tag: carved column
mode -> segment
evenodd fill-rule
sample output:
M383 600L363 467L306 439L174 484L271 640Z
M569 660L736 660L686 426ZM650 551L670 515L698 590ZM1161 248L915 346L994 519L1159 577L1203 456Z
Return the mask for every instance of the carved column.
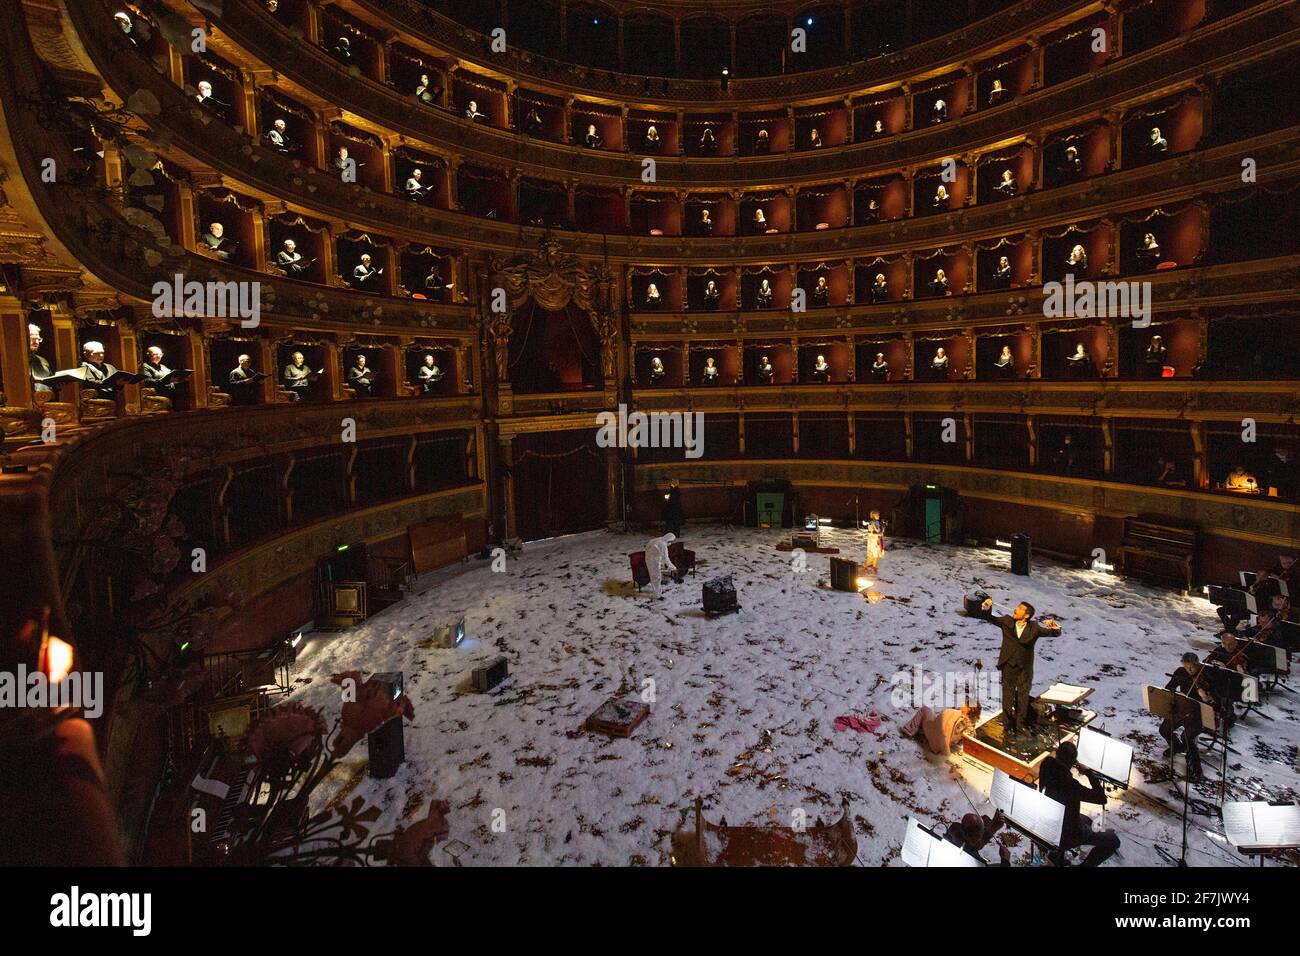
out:
M323 360L322 365L325 374L328 393L332 401L341 401L347 397L344 387L344 380L341 354L338 344L334 341L327 341L322 343Z
M27 316L18 300L9 296L0 296L0 379L4 384L4 406L11 408L30 408L33 403L33 388L30 375L29 360L29 341L27 331Z
M1027 415L1026 420L1028 463L1030 469L1036 469L1038 460L1038 436L1036 416L1032 415Z
M1108 479L1112 478L1114 473L1114 427L1112 418L1106 417L1101 419L1101 429L1104 453L1103 464L1104 475Z
M280 377L275 343L270 338L262 338L256 341L254 351L256 364L255 369L266 373L267 377L261 381L261 402L268 404L274 404L278 399L277 387Z
M974 327L969 327L963 330L963 336L967 345L967 353L965 366L963 370L963 377L967 380L974 380L976 377L976 336Z
M910 330L904 333L904 381L913 381L915 360L915 346L914 335Z
M1042 337L1041 328L1036 322L1029 330L1031 341L1031 366L1029 370L1029 377L1035 379L1042 379Z
M974 461L974 429L973 414L968 413L963 415L964 460L967 465L971 465Z
M502 484L502 501L505 538L515 538L517 529L515 489L513 481L513 468L514 464L513 441L511 437L498 437L498 451L503 479Z
M199 409L209 407L210 388L214 386L220 391L224 391L226 376L211 367L205 339L200 331L191 329L184 332L183 345L184 362L194 373L190 381L191 400L194 408Z
M905 429L905 456L907 460L913 460L914 440L914 413L910 411L906 411L903 416Z
M1207 430L1205 421L1190 422L1191 435L1193 446L1193 481L1196 488L1207 490L1211 487L1211 480L1209 471L1207 449Z
M800 449L800 434L799 425L800 415L797 410L791 414L792 430L792 447L794 456L798 456Z
M120 321L114 324L113 330L117 339L117 366L120 370L131 373L138 373L140 365L140 349L135 328ZM141 384L127 384L119 392L125 415L139 415L141 408ZM148 316L150 312L149 307L143 305L140 309L141 315Z

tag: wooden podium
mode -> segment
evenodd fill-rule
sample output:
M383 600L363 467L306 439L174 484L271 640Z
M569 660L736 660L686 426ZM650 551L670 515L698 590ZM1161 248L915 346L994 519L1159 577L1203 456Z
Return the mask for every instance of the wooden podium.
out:
M1056 685L1030 703L1038 718L1033 726L1020 729L1009 738L1005 734L1000 709L984 719L962 738L963 753L995 769L1001 769L1014 779L1030 784L1036 784L1042 762L1060 743L1076 738L1080 729L1095 720L1096 713L1075 706L1092 693L1092 688L1070 688L1070 692L1064 692L1065 685Z

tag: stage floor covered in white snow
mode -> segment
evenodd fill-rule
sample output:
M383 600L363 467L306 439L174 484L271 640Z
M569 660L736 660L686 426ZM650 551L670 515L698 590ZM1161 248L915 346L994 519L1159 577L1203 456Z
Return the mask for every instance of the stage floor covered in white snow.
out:
M790 532L689 525L683 537L700 562L696 576L667 586L659 601L632 589L627 553L645 547L647 536L597 532L529 545L498 573L477 559L425 577L409 598L348 632L309 641L293 672L292 699L319 708L331 723L339 711L339 689L328 677L343 670L402 671L416 716L405 728L406 763L391 780L368 778L364 743L317 792L323 800L364 795L385 809L374 833L418 815L432 798L450 802L450 839L465 844L465 865L668 865L671 835L700 794L711 822L788 826L797 810L832 823L847 796L860 866L897 865L908 815L942 826L973 809L991 816L989 768L959 753L941 759L898 732L915 707L894 702L897 674L968 672L996 665L999 629L957 614L964 594L985 590L1004 614L1022 599L1061 622L1063 635L1038 642L1034 693L1060 681L1096 688L1086 705L1098 713L1094 726L1137 747L1133 788L1111 799L1097 826L1118 830L1123 847L1106 865L1165 865L1156 845L1180 852L1181 803L1170 783L1146 783L1166 769L1156 719L1142 712L1141 684L1163 685L1184 651L1209 652L1218 622L1210 603L1101 573L1036 560L1031 577L1011 575L1008 552L889 539L870 597L828 590L828 556L808 554L806 572L794 572L792 555L775 548ZM1293 691L1280 690L1231 731L1227 799L1296 799L1300 706ZM1206 782L1192 787L1188 861L1192 865L1251 865L1226 842L1216 813L1220 757L1204 756ZM583 720L618 689L639 692L653 680L652 714L625 740L583 731ZM741 611L711 620L701 612L701 584L724 572L734 575ZM502 654L511 676L499 693L477 695L468 688L471 669ZM468 639L456 650L437 649L427 640L435 626L464 614ZM834 731L835 718L873 709L884 719L875 732ZM855 531L822 532L844 554L861 560L865 545ZM1029 841L1019 837L1012 863L1029 863ZM435 847L435 863L451 860Z

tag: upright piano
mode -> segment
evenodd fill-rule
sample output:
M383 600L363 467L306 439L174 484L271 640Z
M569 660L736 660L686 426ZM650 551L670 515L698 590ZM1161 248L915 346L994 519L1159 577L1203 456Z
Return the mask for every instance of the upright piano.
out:
M1119 554L1120 569L1125 575L1152 582L1191 591L1195 577L1195 564L1200 542L1199 531L1195 528L1171 523L1165 518L1146 516L1133 516L1125 519L1124 535Z

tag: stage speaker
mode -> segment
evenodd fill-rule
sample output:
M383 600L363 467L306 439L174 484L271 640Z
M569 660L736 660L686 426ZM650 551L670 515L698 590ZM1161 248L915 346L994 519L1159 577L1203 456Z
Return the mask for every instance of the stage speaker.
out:
M706 582L703 586L703 610L709 615L728 613L738 610L738 605L736 593L732 576L728 575Z
M1031 551L1031 545L1029 537L1024 534L1014 534L1011 539L1011 570L1015 575L1030 575Z
M404 733L403 720L399 715L368 735L369 773L372 778L385 779L394 776L404 761ZM403 694L404 682L402 672L377 673L373 679L383 685L393 699Z
M472 684L476 692L485 693L499 685L508 675L508 663L506 657L499 657L488 664L473 670L472 675Z
M454 648L460 644L465 635L464 617L448 622L435 628L432 635L432 641L436 646L449 649Z
M830 559L831 579L832 588L839 591L854 592L858 591L857 579L863 574L862 566L857 562L848 558L832 556Z

